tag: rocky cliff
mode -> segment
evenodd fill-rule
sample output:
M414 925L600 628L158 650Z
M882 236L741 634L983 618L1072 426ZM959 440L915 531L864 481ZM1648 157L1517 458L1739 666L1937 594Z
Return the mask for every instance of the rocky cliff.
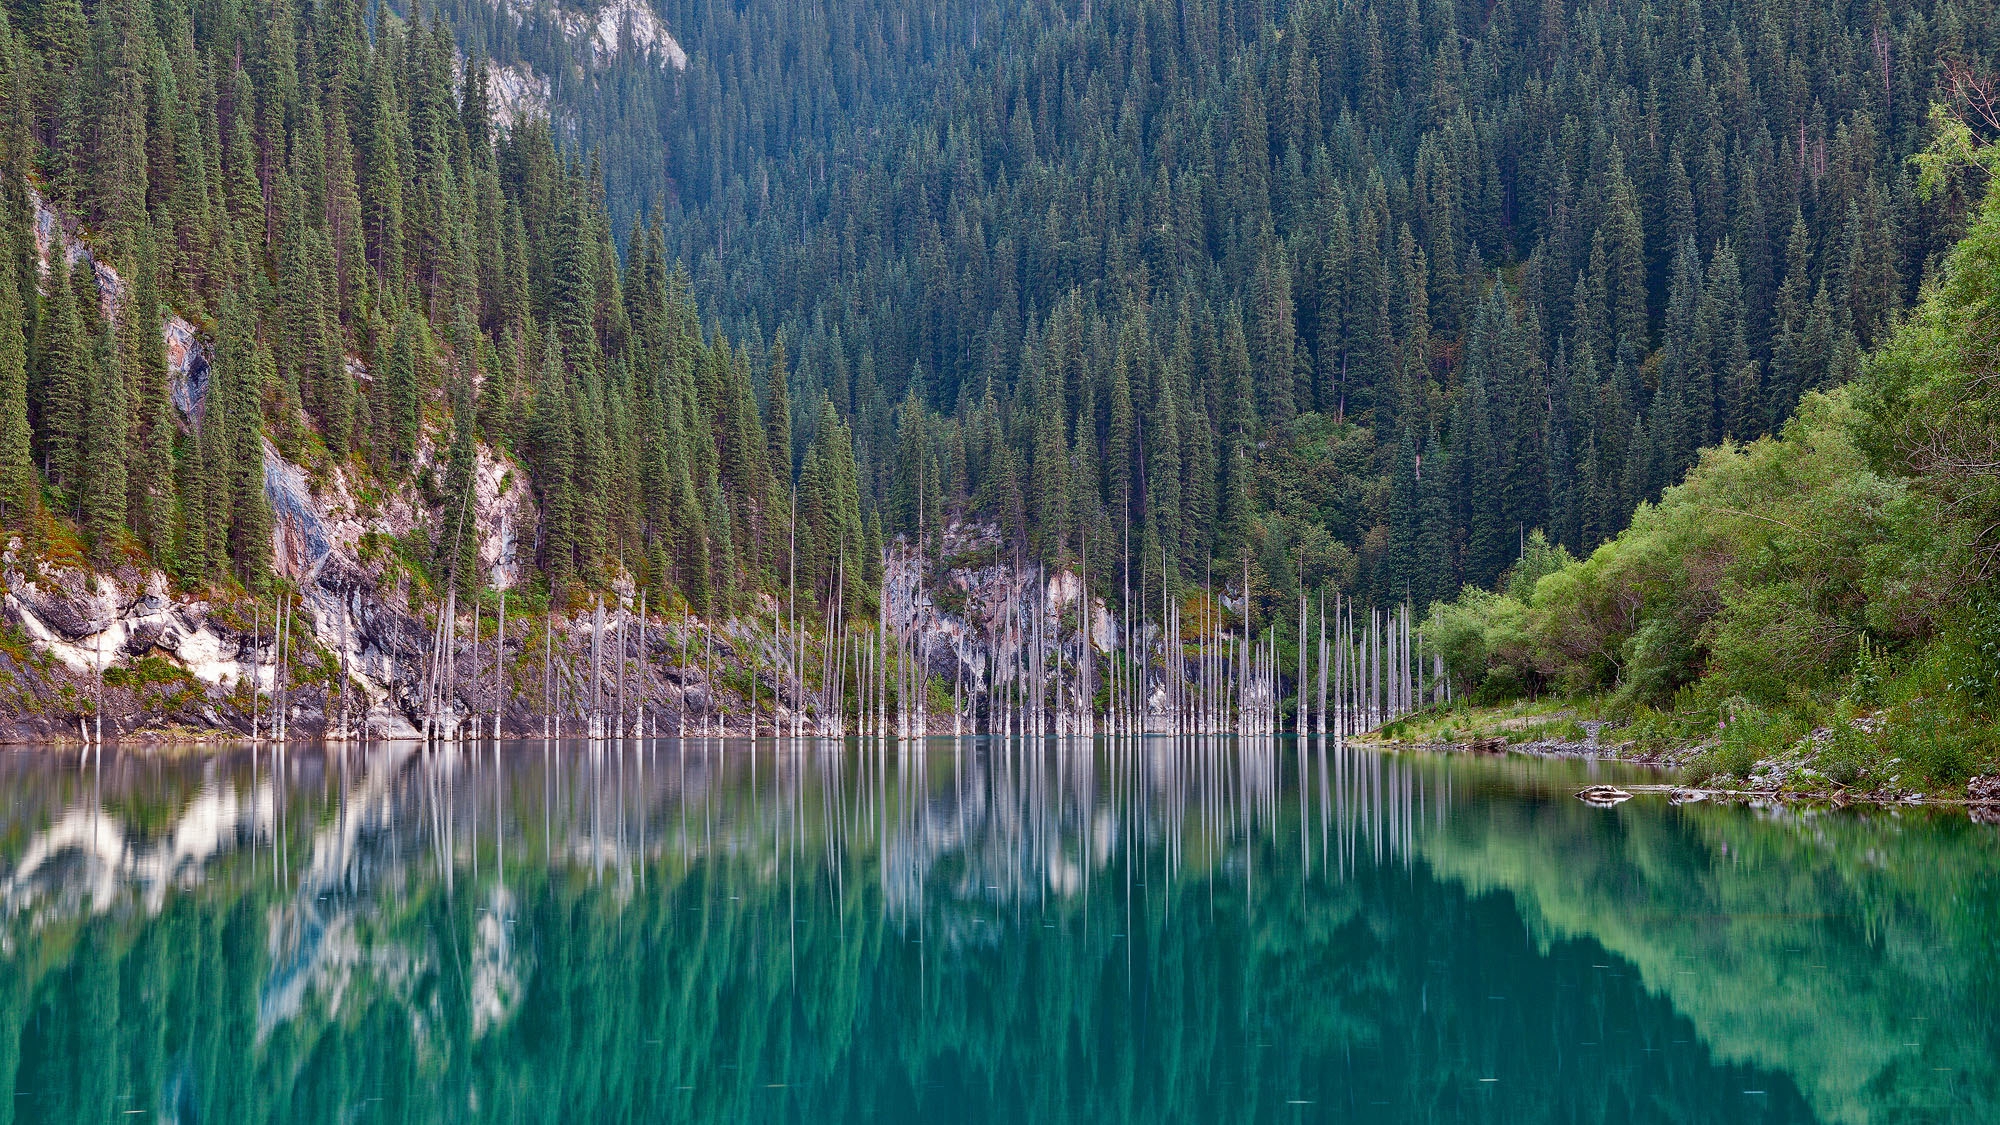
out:
M567 613L529 612L516 593L504 652L496 656L498 598L520 586L535 549L540 520L526 473L503 452L481 445L466 533L475 536L487 588L479 616L465 611L442 644L435 599L407 556L430 549L447 522L410 482L389 491L362 488L338 463L305 468L265 442L264 485L273 514L272 559L296 624L281 656L273 595L177 589L166 573L128 565L106 574L27 554L18 538L0 546L0 742L86 737L211 738L268 730L273 698L283 698L291 733L316 737L348 715L347 730L379 737L416 736L424 719L460 729L476 719L489 733L496 718L508 734L539 734L553 698L572 716L587 708L595 685L598 711L611 709L619 678L614 644L624 643L624 714L679 729L682 718L748 716L743 695L756 694L768 724L780 649L766 631L739 621L713 624L683 613L639 628L629 579L604 607ZM161 325L178 424L193 430L202 425L212 345L189 320L169 314ZM93 271L106 317L116 323L125 313L126 286L115 270L95 259L85 238L37 197L37 243L45 271L55 253ZM440 474L438 436L428 433L419 441L411 480Z
M437 597L411 556L427 556L448 525L414 482L442 474L440 433L421 436L408 482L385 492L354 479L340 463L301 466L266 441L263 479L273 518L272 560L281 595L178 589L166 574L129 565L106 574L26 555L19 540L0 546L0 741L87 738L219 739L269 730L275 700L294 736L417 737L427 725L533 737L559 714L568 734L590 713L665 732L770 730L774 719L821 731L818 642L808 640L806 685L790 668L795 648L780 639L779 607L766 595L752 612L715 622L660 605L642 625L629 577L597 604L552 614L523 585L537 543L540 517L525 471L501 450L480 446L466 533L475 536L485 587L478 615L462 611L450 631L439 630ZM991 525L953 524L927 568L909 543L897 542L887 552L882 603L888 629L975 726L994 680L1033 666L1044 668L1052 707L1058 679L1073 686L1120 644L1118 623L1092 598L1087 631L1078 612L1083 588L1074 572L1049 573L1013 558ZM188 319L169 314L161 325L178 425L201 427L213 346ZM115 322L125 314L125 284L116 271L94 259L85 239L38 200L37 243L45 265L58 253L94 272L105 315ZM296 610L282 651L274 615L280 598ZM931 706L927 718L934 733L953 730L953 712ZM501 649L497 609L503 595L512 617Z

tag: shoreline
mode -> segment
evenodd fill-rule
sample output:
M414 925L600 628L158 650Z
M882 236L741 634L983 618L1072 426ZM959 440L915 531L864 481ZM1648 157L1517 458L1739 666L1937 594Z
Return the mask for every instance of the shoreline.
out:
M1599 804L1584 795L1598 789L1615 790L1629 797L1667 795L1673 805L1709 802L1736 804L1780 804L1788 806L1818 806L1841 809L1864 806L1883 809L1929 807L1966 809L1976 823L2000 825L2000 777L1975 776L1967 781L1968 791L1987 783L1981 794L1945 795L1898 789L1853 790L1846 788L1786 789L1781 778L1771 787L1679 783L1673 781L1628 783L1584 787L1573 794L1586 803ZM1696 745L1640 751L1635 744L1541 740L1507 743L1504 738L1489 737L1462 741L1405 742L1393 739L1364 739L1364 744L1445 754L1516 755L1554 760L1598 760L1646 767L1668 774L1684 768L1706 748ZM1622 797L1602 807L1623 802Z
M1978 823L2000 824L2000 775L1973 776L1962 795L1930 793L1909 789L1789 788L1783 782L1797 774L1777 775L1767 787L1671 781L1674 772L1685 768L1707 748L1697 744L1642 750L1635 743L1539 739L1509 742L1503 737L1489 736L1460 740L1410 740L1369 733L1349 740L1355 745L1367 749L1494 757L1518 756L1551 760L1592 760L1638 766L1659 772L1669 780L1585 786L1573 794L1587 803L1600 804L1585 795L1594 790L1610 790L1623 795L1603 802L1608 807L1636 796L1666 795L1674 805L1705 802L1799 806L1897 808L1932 807L1966 809ZM121 750L168 755L220 751L235 747L279 745L268 737L254 741L239 731L176 726L124 732L107 741ZM0 742L0 752L92 750L100 745L69 734ZM305 735L284 740L291 745L316 744L351 746L425 742L420 738L331 739ZM686 734L688 740L747 740L748 730ZM503 737L504 742L542 742L540 735ZM682 738L677 732L650 734L646 740ZM571 732L559 740L567 743L589 737ZM951 735L922 735L924 741ZM785 736L762 735L759 742ZM965 738L996 737L968 733Z

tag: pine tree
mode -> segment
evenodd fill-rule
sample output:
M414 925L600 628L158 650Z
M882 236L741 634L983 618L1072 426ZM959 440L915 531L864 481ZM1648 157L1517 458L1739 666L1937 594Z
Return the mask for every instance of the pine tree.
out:
M1802 214L1795 210L1786 253L1786 267L1773 315L1773 337L1769 390L1766 396L1764 426L1775 429L1789 412L1799 396L1817 378L1808 331L1811 297L1807 263L1809 236Z
M170 564L173 541L174 472L173 467L174 420L163 339L156 327L162 321L155 245L148 233L133 264L129 300L119 335L121 364L126 374L126 401L131 439L128 449L128 516L144 547L155 560Z
M789 385L788 359L783 334L774 341L769 360L769 386L765 425L768 458L774 500L788 494L793 472L791 409Z
M38 363L39 378L30 390L39 389L38 401L31 399L31 412L42 438L44 458L50 482L73 493L82 487L83 462L90 418L90 388L95 384L94 341L90 339L78 308L66 249L59 242L52 246L38 341L40 348Z
M1252 318L1255 347L1252 355L1259 395L1259 416L1269 424L1282 428L1289 425L1296 412L1297 389L1294 384L1296 366L1295 323L1290 264L1283 246L1268 239L1259 259L1252 287Z
M125 528L128 484L125 459L129 440L125 376L116 351L110 352L111 362L98 365L96 385L89 396L88 437L83 449L83 519L95 560L103 566L112 562ZM141 330L134 324L128 331Z
M1610 301L1609 329L1612 346L1635 358L1643 355L1648 348L1650 335L1647 298L1646 243L1636 194L1626 175L1624 157L1617 147L1612 149L1606 176L1609 216L1605 235Z
M1465 531L1463 574L1466 581L1484 585L1491 583L1507 565L1511 537L1502 503L1501 462L1491 423L1484 373L1469 367L1453 416L1451 461L1456 469L1456 521Z
M575 462L575 442L571 412L572 387L563 358L560 341L552 335L546 339L544 361L527 427L528 454L536 470L537 497L543 516L542 564L548 575L552 598L561 599L575 575L577 550Z
M221 533L211 533L210 544L225 543L236 578L250 585L261 584L270 571L273 518L266 490L264 439L261 423L261 397L278 379L274 357L262 339L245 340L250 325L244 323L236 330L237 343L231 356L218 355L218 366L228 362L236 367L226 386L211 386L211 398L225 390L227 397L218 407L226 412L226 422L217 428L219 442L227 444L223 456L210 460L210 470L219 483L210 495L226 494L226 507L210 500L211 527L222 526Z
M1220 378L1222 397L1222 408L1217 427L1221 481L1218 491L1215 549L1217 557L1233 557L1247 540L1251 517L1251 452L1258 422L1254 405L1250 361L1239 311L1232 306L1225 317Z
M395 331L387 362L375 384L381 400L373 409L379 432L375 442L375 450L390 466L405 465L414 452L421 424L421 413L430 355L428 330L422 318L412 309L406 309Z
M0 228L0 519L12 528L31 529L39 513L39 492L34 468L28 412L27 342L23 331L24 313L18 275L13 266L16 252L11 221Z

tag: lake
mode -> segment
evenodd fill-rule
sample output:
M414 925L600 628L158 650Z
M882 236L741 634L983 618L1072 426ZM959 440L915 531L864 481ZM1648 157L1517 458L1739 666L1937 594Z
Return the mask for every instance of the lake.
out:
M1642 776L1614 763L1374 752L1315 741L1158 739L1054 743L936 739L924 744L704 741L270 749L168 754L0 752L0 1122L47 1122L1274 1122L1990 1121L2000 1118L2000 834L1948 809L1835 811L1672 804L1652 794L1603 810L1574 799L1578 786Z

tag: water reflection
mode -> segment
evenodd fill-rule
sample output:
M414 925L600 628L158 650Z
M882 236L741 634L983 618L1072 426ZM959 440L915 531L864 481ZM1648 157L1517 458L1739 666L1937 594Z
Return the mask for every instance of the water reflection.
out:
M1975 1120L1990 1116L1999 1042L1993 830L1929 813L1824 816L1632 802L1606 813L1568 798L1576 785L1617 771L1587 764L1383 755L1317 741L1148 738L1064 744L971 739L912 744L688 740L238 752L204 757L5 755L0 770L0 1121L173 1120L1431 1120Z

